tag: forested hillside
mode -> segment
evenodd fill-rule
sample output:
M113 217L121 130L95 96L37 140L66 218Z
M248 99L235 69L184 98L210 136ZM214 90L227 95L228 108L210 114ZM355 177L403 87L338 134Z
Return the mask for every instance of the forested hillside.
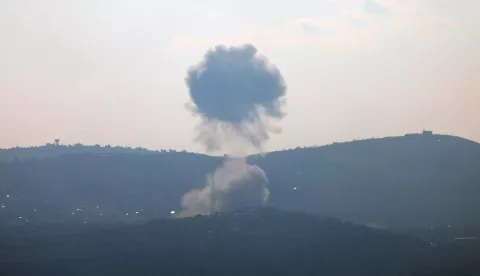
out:
M247 209L233 212L182 219L152 221L145 224L101 227L97 225L24 227L0 228L0 275L54 274L59 275L271 275L280 275L383 276L387 275L426 276L429 272L471 263L469 257L457 262L458 250L450 250L444 254L442 249L412 238L341 222L334 219L326 219L300 213L292 213L271 209Z
M300 148L270 153L265 156L251 156L248 162L260 165L269 178L270 206L319 214L371 225L377 227L396 226L461 226L480 222L480 144L457 137L438 135L410 135L402 137L396 137L339 143L320 147ZM78 221L87 223L98 221L133 221L170 216L171 211L179 211L181 196L190 190L204 185L206 176L221 164L223 158L183 152L102 153L85 150L85 153L61 155L57 157L33 158L0 163L0 223L9 225L27 223L34 221Z

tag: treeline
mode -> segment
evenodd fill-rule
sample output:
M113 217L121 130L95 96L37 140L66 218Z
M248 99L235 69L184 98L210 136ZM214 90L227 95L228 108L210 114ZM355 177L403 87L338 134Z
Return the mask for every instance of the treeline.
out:
M104 146L98 145L84 145L80 143L69 145L65 145L57 143L48 143L44 146L26 147L16 147L8 149L0 149L0 162L25 161L23 160L37 159L52 158L70 154L82 154L86 153L95 154L116 154L120 153L127 154L139 154L143 155L163 153L182 152L187 154L187 150L177 151L173 149L151 150L140 147L126 147L106 145Z

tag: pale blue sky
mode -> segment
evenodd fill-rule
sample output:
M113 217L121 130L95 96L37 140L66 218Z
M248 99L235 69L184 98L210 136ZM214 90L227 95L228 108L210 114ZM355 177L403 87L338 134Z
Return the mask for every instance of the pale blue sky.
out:
M96 0L2 0L0 7L0 147L43 144L58 137L65 143L103 144L141 146L154 149L169 148L203 151L193 140L196 121L184 107L189 96L184 81L188 67L199 62L207 49L219 43L230 45L251 43L282 71L288 86L288 116L280 123L284 133L274 136L267 145L268 150L373 137L390 136L430 129L436 132L453 134L480 141L480 20L476 14L480 8L480 0L405 0L241 1L210 1Z

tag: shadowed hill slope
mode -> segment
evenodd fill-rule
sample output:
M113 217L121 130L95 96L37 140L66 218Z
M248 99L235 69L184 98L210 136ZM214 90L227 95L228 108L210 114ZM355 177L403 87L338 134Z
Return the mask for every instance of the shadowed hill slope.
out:
M270 182L270 206L331 216L379 227L390 226L456 226L480 222L480 144L457 137L440 135L411 135L405 136L340 143L321 147L302 148L271 153L265 156L251 156L248 162L257 164L265 170ZM54 158L0 163L0 205L0 223L7 224L52 220L89 222L102 221L134 221L169 216L172 209L178 211L182 195L189 190L204 186L205 176L221 164L223 158L183 152L160 152L148 154L122 153L65 155Z
M333 219L325 219L301 213L292 213L271 209L247 209L229 213L218 214L208 217L199 216L191 218L153 221L145 224L111 227L87 226L74 228L59 226L0 228L0 271L7 275L44 274L67 275L258 275L369 275L421 275L437 268L441 264L441 258L435 247L408 237L341 222Z
M267 172L272 188L271 205L285 208L331 215L359 222L367 222L378 225L431 224L452 225L465 223L471 221L480 222L476 217L480 210L480 159L480 144L461 138L442 135L411 135L403 137L396 137L349 142L314 148L306 148L270 153L265 158L257 157L251 159Z

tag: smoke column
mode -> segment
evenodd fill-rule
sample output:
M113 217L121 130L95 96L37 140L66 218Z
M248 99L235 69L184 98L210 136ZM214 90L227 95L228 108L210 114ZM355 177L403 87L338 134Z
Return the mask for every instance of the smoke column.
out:
M261 151L270 134L280 131L272 124L286 116L283 110L286 92L286 85L278 69L263 57L257 54L257 50L252 44L229 48L219 45L205 54L203 61L189 69L186 80L191 100L188 106L190 111L201 119L201 123L197 127L196 141L202 143L209 152L222 150L235 155L239 155L244 157L227 158L223 166L207 176L206 186L202 189L193 190L184 195L182 200L183 216L199 214L207 214L210 210L221 211L233 210L248 206L262 206L267 202L269 192L267 187L268 181L266 176L262 169L257 166L247 164L245 156L249 149Z

